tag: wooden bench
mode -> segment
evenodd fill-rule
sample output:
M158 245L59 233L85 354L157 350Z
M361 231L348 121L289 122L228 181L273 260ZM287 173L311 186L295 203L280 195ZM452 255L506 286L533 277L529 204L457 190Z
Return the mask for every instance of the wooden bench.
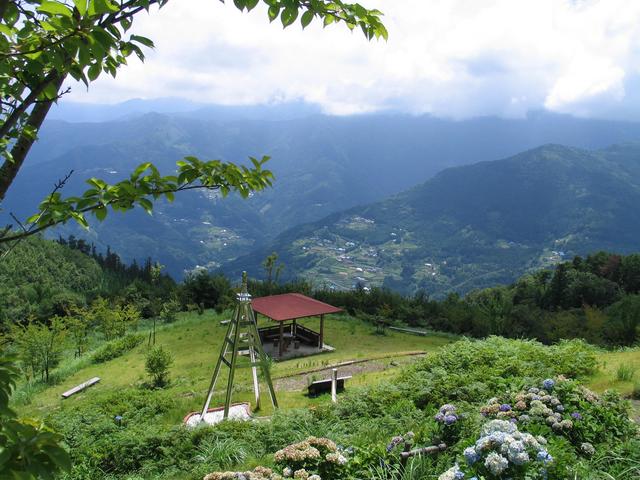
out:
M66 399L75 394L82 391L91 386L99 382L101 377L94 377L89 380L61 394L61 396Z
M308 387L308 393L309 397L316 397L323 393L330 393L332 380L330 378L325 380L320 380L312 382ZM336 391L339 392L344 391L344 385L346 380L352 378L351 376L346 376L342 377L338 377L337 380Z

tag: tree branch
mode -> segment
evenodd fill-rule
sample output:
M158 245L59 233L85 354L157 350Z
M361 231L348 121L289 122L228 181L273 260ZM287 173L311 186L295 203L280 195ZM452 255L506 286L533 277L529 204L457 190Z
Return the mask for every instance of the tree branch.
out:
M50 222L32 229L8 236L0 237L0 244L20 240L39 233L58 224L64 223L70 219L68 218ZM219 189L219 186L198 185L190 185L186 184L173 189L154 190L148 193L149 196L158 195L163 195L169 193L176 193L191 190L202 189L211 190L215 190ZM87 213L101 208L105 208L117 202L117 200L106 202L101 202L77 211L77 213ZM37 219L33 224L35 226L37 223ZM45 213L45 209L40 216Z
M57 71L53 70L33 89L31 90L29 94L24 100L11 114L0 128L0 138L4 137L8 134L18 121L23 113L34 103L38 96L42 93L49 83L56 80L59 75ZM0 201L3 197L0 191Z
M0 168L0 202L4 199L7 191L21 167L29 151L35 140L35 136L29 134L23 129L21 134L11 151L12 161L6 160ZM27 125L37 132L40 128L53 103L53 99L46 102L35 104L31 112L27 121ZM59 75L56 79L54 76L56 91L60 88L66 75ZM27 104L27 100L24 101L20 108ZM34 91L27 97L31 97ZM32 100L35 101L36 95ZM2 136L7 135L4 132Z

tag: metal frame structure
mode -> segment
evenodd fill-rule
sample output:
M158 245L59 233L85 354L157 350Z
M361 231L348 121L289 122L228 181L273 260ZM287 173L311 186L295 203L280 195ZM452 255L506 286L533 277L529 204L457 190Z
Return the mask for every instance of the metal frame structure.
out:
M269 370L269 360L264 351L258 332L256 320L251 304L251 297L247 289L247 274L243 271L241 292L237 294L237 304L227 330L204 405L201 414L201 421L203 421L208 410L214 391L219 376L223 365L229 368L223 418L227 420L231 403L231 398L236 368L252 368L252 373L256 404L256 409L260 409L260 395L258 375L258 368L260 368L268 387L271 400L274 407L278 407L277 401ZM244 361L238 356L247 356L249 361Z

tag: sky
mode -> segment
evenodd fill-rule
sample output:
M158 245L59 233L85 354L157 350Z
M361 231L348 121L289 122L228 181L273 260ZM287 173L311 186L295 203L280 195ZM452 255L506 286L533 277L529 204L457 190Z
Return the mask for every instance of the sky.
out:
M317 21L304 30L297 24L284 30L278 21L270 24L263 6L247 14L239 12L230 0L225 5L217 0L172 0L163 9L138 16L131 32L151 37L156 45L144 64L132 58L115 79L101 78L88 89L81 85L72 85L71 102L114 103L136 98L177 97L199 102L233 105L268 104L293 101L302 101L319 105L325 113L343 115L390 110L452 118L464 118L487 115L518 117L537 109L588 117L640 120L640 0L359 0L365 6L382 10L390 39L367 41L359 31L351 32L340 23L323 29Z

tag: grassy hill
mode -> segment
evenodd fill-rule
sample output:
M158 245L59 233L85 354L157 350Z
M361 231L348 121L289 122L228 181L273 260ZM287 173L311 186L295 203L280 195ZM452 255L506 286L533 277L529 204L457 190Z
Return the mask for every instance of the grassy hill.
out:
M315 370L351 360L368 360L380 362L385 368L376 368L357 376L349 385L363 385L394 373L394 368L388 368L391 362L400 364L411 358L408 354L433 352L456 338L445 334L425 337L389 331L386 335L376 335L374 326L345 315L327 317L325 328L325 342L334 347L336 351L298 359L276 362L271 369L274 380L300 371ZM174 354L175 362L171 370L171 384L167 391L180 400L178 408L165 418L168 423L178 423L186 413L201 409L227 326L219 323L230 314L217 314L208 311L203 316L192 313L181 314L178 322L164 326L158 330L156 342ZM104 364L92 365L77 359L69 359L59 367L71 373L60 383L30 397L28 388L16 396L23 402L28 399L30 404L20 408L21 412L45 416L55 411L79 405L89 405L102 395L123 389L140 387L146 380L144 368L144 355L148 347L146 342L121 357ZM278 398L284 409L327 401L326 397L314 400L306 397L302 387L292 390L279 391ZM96 387L62 402L59 394L94 376L99 376L102 380ZM253 401L249 371L242 371L237 378L238 394L234 399L240 401ZM300 323L318 331L319 320L308 319ZM306 384L306 377L328 378L328 372L313 372L302 378ZM223 391L213 398L212 405L223 404ZM260 414L272 414L271 406L267 400Z
M474 289L510 282L525 272L554 265L564 259L600 249L625 253L637 250L640 215L635 207L640 201L640 147L636 145L618 146L599 151L588 151L556 145L547 145L506 159L445 170L425 183L386 200L331 215L320 221L300 226L283 233L268 247L230 263L227 270L233 272L244 269L260 273L260 262L274 250L287 267L283 274L290 276L300 275L339 288L351 288L354 284L381 285L408 292L423 289L431 295L443 295L449 292L467 292Z
M272 371L281 408L275 413L268 404L257 413L263 421L247 424L232 422L215 427L190 431L179 426L183 416L201 406L225 328L218 323L229 315L215 315L208 311L203 315L181 314L175 323L160 327L156 340L175 356L169 387L154 391L144 386L144 344L118 358L99 365L91 365L85 360L68 360L58 369L67 373L62 383L46 388L22 385L14 397L19 414L46 419L63 432L77 465L69 479L94 478L98 471L101 478L116 479L171 478L197 479L216 469L252 468L258 463L265 464L276 449L310 435L323 435L360 445L357 458L362 462L369 462L381 455L391 435L411 429L416 432L418 442L428 442L431 435L443 435L430 429L431 411L438 406L419 400L425 396L438 403L449 398L468 410L470 403L486 401L484 388L500 390L513 381L520 385L533 381L528 375L536 372L543 377L553 371L589 371L589 353L581 346L544 347L533 343L495 338L486 342L455 341L453 337L437 335L423 337L390 332L386 335L375 335L373 326L348 316L333 316L326 323L327 342L337 348L335 352L275 363ZM302 393L308 379L325 378L328 372L303 373L349 360L369 360L370 368L355 372L336 408L330 408L329 394L311 400ZM615 372L620 362L640 367L640 350L630 349L619 352L599 352L598 357L603 366L594 376L584 378L599 392L612 386L628 391L631 383L617 381ZM101 376L99 384L65 401L59 393L93 376ZM252 401L251 380L245 371L237 380L234 401ZM630 457L618 465L594 463L601 471L637 471ZM426 457L421 465L425 472L441 472L452 458L449 454L436 464ZM595 469L582 459L571 467ZM214 397L212 405L222 405L220 394ZM554 452L567 443L550 444ZM406 356L421 350L428 356ZM120 425L113 420L116 415L123 416ZM618 427L624 419L614 414ZM364 445L370 445L373 450L367 454ZM498 360L508 354L508 363ZM637 448L630 444L617 449Z

